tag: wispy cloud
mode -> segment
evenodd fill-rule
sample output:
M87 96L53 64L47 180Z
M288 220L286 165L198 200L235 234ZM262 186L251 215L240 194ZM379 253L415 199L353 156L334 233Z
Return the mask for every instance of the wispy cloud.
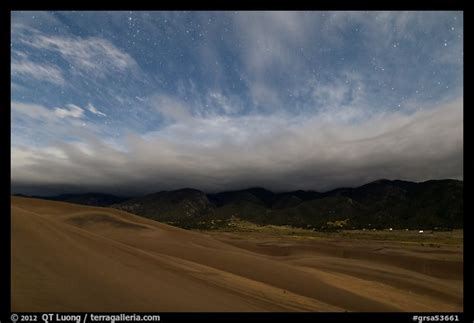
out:
M61 107L47 107L43 105L11 101L12 123L12 133L16 134L12 139L12 147L17 146L30 146L47 148L48 145L71 141L82 141L86 138L91 135L100 137L105 135L106 129L102 129L96 124L86 117L84 109L74 104L67 104Z
M152 107L164 117L173 121L181 121L179 122L190 120L192 117L189 107L183 102L178 98L163 94L159 94L154 96L150 99Z
M62 58L69 62L74 70L95 75L101 77L111 73L123 72L127 70L134 70L137 66L136 61L129 55L118 48L108 40L97 37L91 37L85 38L69 36L58 36L46 35L39 31L33 30L27 34L23 33L19 36L19 40L24 44L38 50L49 52L55 52L62 56Z
M33 104L18 102L12 102L11 107L13 116L19 116L24 118L25 117L30 119L48 121L52 121L57 119L57 115L52 110L45 107L37 104Z
M238 98L232 97L227 96L220 92L211 91L206 99L206 107L215 111L219 113L228 114L235 114L243 110L243 105Z
M90 103L87 105L87 109L94 114L97 115L104 117L108 116L104 113L100 111L96 108Z
M84 114L84 110L81 108L73 104L69 104L64 108L54 108L54 113L60 118L82 118Z
M53 65L49 65L40 63L36 63L26 59L20 60L13 60L11 63L11 70L12 76L18 76L26 78L32 78L36 80L50 82L59 85L65 85L65 80L62 71L57 67Z

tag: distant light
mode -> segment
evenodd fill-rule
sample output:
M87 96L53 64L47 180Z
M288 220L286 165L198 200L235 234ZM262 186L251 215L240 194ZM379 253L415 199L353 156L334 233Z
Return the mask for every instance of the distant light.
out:
M423 233L423 230L419 230L419 233Z

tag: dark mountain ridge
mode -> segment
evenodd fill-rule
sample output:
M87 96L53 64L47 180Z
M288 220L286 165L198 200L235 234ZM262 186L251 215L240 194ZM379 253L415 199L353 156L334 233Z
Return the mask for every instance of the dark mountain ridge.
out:
M340 188L325 192L297 190L289 192L275 193L263 188L256 187L247 189L209 194L191 188L187 188L171 191L163 191L129 199L122 198L107 194L94 193L80 194L65 194L49 198L50 199L82 204L113 207L146 217L185 228L215 228L228 225L234 219L241 219L258 224L288 225L319 230L327 230L373 228L415 229L420 228L463 228L463 181L455 180L432 180L418 183L406 181L382 179L354 188Z
M136 214L152 218L163 222L174 223L177 218L182 222L188 222L203 214L213 207L208 198L202 191L188 188L172 191L163 191L147 195L141 197L133 198L121 203L111 205L111 207L118 208Z

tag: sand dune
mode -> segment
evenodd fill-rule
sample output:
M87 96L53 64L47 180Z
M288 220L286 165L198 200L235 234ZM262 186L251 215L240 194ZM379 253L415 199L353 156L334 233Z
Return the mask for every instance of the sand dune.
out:
M18 197L12 197L12 311L306 311L462 311L462 257L459 252L449 255L450 250L441 250L436 254L400 249L375 250L363 245L353 246L342 243L281 243L245 240L239 240L224 234L207 235L180 229L117 210Z

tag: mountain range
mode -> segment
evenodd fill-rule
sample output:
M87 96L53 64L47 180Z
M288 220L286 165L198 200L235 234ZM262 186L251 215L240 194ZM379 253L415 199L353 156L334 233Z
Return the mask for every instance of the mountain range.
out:
M209 194L190 188L168 191L164 191L133 198L118 197L113 195L97 193L77 194L64 194L46 199L89 205L111 207L187 229L213 229L230 226L232 221L240 219L260 225L286 225L324 231L347 229L380 229L384 228L403 229L450 229L463 227L463 181L455 180L432 180L419 183L397 180L378 180L355 188L339 188L327 192L305 191L301 190L279 193L275 193L263 188L253 188Z

